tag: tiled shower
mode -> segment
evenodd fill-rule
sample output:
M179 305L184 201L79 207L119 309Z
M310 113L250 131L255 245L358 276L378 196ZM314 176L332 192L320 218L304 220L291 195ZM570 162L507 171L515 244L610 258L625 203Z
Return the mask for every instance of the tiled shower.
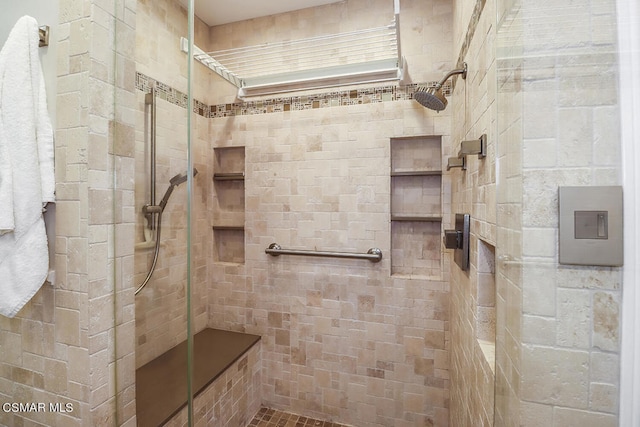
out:
M613 83L617 76L616 13L613 0L583 0L564 7L533 7L517 1L401 0L401 45L407 64L404 85L372 84L238 100L234 88L200 63L192 63L193 114L187 117L189 71L178 41L188 33L187 11L174 0L107 2L59 1L59 24L54 33L57 50L56 126L57 212L55 247L56 283L46 286L16 319L0 318L1 401L71 402L72 413L0 413L0 425L136 425L135 370L206 327L262 336L248 358L262 418L270 411L296 414L281 420L308 420L356 426L576 425L615 426L618 421L622 268L557 265L557 185L621 185L618 89L595 84L602 73ZM347 0L339 3L213 27L195 19L195 44L209 51L381 25L393 13L392 0ZM136 297L133 293L152 261L141 206L148 202L148 110L144 98L151 84L158 88L158 186L164 191L171 177L193 165L198 171L189 194L186 184L176 189L163 216L161 255L151 283ZM196 404L194 425L247 425L259 409L255 404L218 403L220 394L241 395L238 375L247 363L241 359L212 390L213 400ZM418 87L431 85L464 61L470 66L467 80L457 79L448 89L449 107L438 114L411 100ZM462 272L442 243L442 231L452 228L456 212L471 214L471 268ZM382 249L382 261L267 255L264 251L274 241L286 248L362 252L374 246ZM487 134L487 158L467 157L467 169L446 169L447 159L457 156L461 141L477 138ZM561 30L571 23L589 21L592 26L567 37ZM169 425L186 425L189 416L183 412ZM215 179L216 174L234 174L236 179Z
M449 206L443 202L447 176L392 177L392 155L399 171L410 166L412 156L426 159L416 168L442 172L442 157L447 154L449 123L447 114L428 114L410 98L418 83L439 79L440 69L450 65L445 49L439 58L431 54L423 70L416 70L416 84L400 88L386 85L345 90L338 88L311 96L273 97L246 104L236 102L234 88L197 63L195 70L195 98L210 109L198 108L195 130L196 203L205 225L196 233L210 262L197 279L206 278L208 295L192 299L197 328L207 326L261 335L263 402L277 408L322 419L330 419L348 424L414 422L440 425L447 422L448 356L446 263L441 250L440 231ZM161 62L176 63L185 57L174 42L171 57L165 47L187 30L156 23L159 8L168 21L180 22L181 11L173 2L155 2L137 7L138 44L149 48L137 64L139 106L149 80L165 83L172 88L160 94L159 108L173 111L169 115L183 117L184 85L167 83L176 78ZM247 44L281 38L286 30L297 37L308 37L324 28L271 27L271 17L252 20L254 28L271 28L260 34L245 30L242 23L211 29L209 38L198 22L196 44L213 51L240 37ZM392 15L392 3L382 0L366 12L358 2L324 6L321 11L305 10L278 19L302 22L321 12L327 25L342 26L342 30L372 26ZM184 330L185 317L169 316L171 325L147 320L137 327L138 366L184 339L166 331ZM379 246L384 253L382 262L291 257L270 258L263 251L273 242L293 248L358 252ZM423 50L452 41L444 20L451 17L452 8L434 4L428 8L437 13L428 20L442 29L437 39L404 43L404 55L421 57ZM138 298L159 312L163 302L173 306L175 298L150 290L157 300L146 302L144 290ZM393 209L431 220L388 221ZM215 174L243 173L243 181L210 180ZM424 14L423 4L404 4L401 14ZM158 154L163 164L182 164L182 158L171 159L172 148ZM426 178L431 189L425 194L421 187ZM419 205L426 200L429 208L421 213ZM144 141L144 132L137 130L138 140ZM429 27L423 22L414 32ZM166 173L169 178L180 168ZM214 33L234 34L218 37ZM165 115L159 122L169 123Z

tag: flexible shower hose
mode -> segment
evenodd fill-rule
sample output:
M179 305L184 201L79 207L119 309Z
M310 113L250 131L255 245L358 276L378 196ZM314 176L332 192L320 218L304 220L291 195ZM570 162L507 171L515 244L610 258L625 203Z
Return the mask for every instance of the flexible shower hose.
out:
M148 273L146 277L140 286L135 290L134 295L137 295L148 283L155 269L157 263L159 252L160 245L162 210L157 214L156 227L156 237L154 255L152 264Z

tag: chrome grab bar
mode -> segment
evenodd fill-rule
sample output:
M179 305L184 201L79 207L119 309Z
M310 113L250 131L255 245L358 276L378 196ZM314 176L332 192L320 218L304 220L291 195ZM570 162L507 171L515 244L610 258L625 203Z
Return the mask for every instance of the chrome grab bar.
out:
M317 256L326 257L343 258L362 259L366 259L374 263L381 261L382 257L382 251L378 248L370 248L365 254L359 253L335 252L329 251L301 250L283 249L278 243L272 243L264 252L272 256L287 255Z

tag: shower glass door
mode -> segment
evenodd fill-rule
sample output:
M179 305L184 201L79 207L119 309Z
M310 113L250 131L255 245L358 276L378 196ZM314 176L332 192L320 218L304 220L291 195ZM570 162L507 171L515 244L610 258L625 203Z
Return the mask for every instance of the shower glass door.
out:
M622 271L620 267L558 264L558 193L560 187L621 186L620 107L618 97L618 56L615 0L579 1L564 4L506 0L497 3L496 63L497 67L497 216L498 231L496 273L497 302L496 333L495 425L567 425L573 423L601 425L616 422L619 375L617 367L619 362L619 330Z
M498 143L496 151L497 178L497 216L498 238L496 249L496 331L494 421L494 426L512 425L506 421L516 419L519 408L519 397L517 392L520 379L517 375L519 355L522 265L517 262L522 259L522 190L523 182L521 166L522 146L522 119L523 109L522 92L523 44L520 24L521 20L519 0L503 1L503 9L497 9L497 30L496 51L497 77Z
M136 410L138 425L159 425L170 420L180 425L192 425L191 356L193 331L192 288L195 258L192 250L194 189L206 178L206 171L193 166L191 140L204 124L193 120L191 59L181 44L181 38L190 39L193 32L192 7L184 6L177 0L138 1L135 16L135 244L135 272L132 286L135 291L135 330Z

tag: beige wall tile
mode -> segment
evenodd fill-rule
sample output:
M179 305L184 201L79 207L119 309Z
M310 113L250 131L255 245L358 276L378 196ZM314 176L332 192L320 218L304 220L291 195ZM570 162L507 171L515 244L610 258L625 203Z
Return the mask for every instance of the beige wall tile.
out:
M576 424L587 427L612 427L617 425L616 416L594 412L583 411L565 408L556 408L554 411L554 421L553 425L558 427L566 425Z
M588 369L589 353L584 351L559 349L531 346L523 346L522 382L531 386L522 389L522 397L526 400L567 407L587 408L588 402L588 383L589 373Z

